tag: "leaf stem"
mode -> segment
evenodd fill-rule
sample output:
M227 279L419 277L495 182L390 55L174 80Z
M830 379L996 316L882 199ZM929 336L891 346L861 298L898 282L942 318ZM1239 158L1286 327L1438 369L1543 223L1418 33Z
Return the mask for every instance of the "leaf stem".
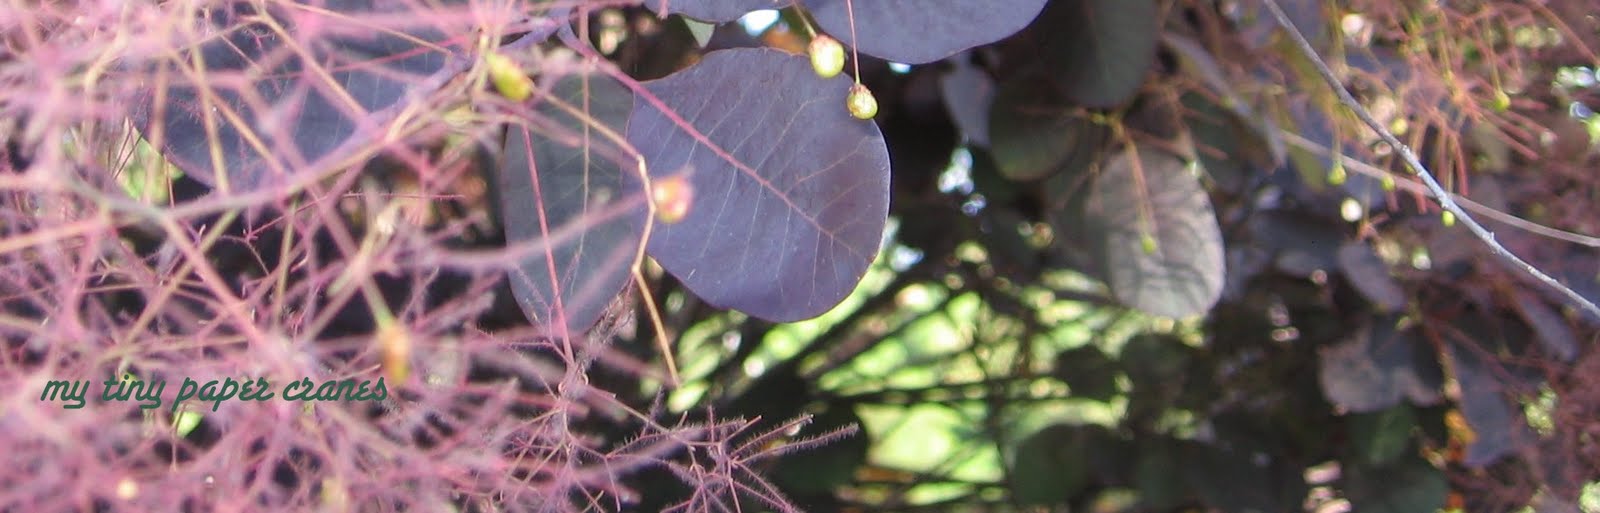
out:
M808 15L804 13L797 2L788 7L781 10L780 15L785 22L792 26L798 25L805 30L807 37L813 39L817 36L817 32L810 20Z
M851 48L855 83L861 85L861 76L859 66L859 58L858 41L856 33L855 21L853 13L853 0L846 0L847 16L849 21L851 36L850 44Z

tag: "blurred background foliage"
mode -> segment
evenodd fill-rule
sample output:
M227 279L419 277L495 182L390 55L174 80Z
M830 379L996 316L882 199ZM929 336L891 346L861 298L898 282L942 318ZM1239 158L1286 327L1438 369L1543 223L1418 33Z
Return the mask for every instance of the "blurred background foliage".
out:
M811 511L1600 511L1595 425L1594 324L1490 258L1480 242L1445 222L1389 151L1343 109L1257 2L1054 0L1022 33L930 64L905 65L862 56L862 80L876 93L893 164L892 220L884 251L854 295L818 320L777 325L706 307L665 278L657 289L687 382L666 403L675 411L706 409L776 422L802 414L817 415L801 436L860 422L857 436L773 462L775 482ZM1473 201L1501 242L1592 299L1599 296L1594 238L1530 232L1531 223L1580 234L1596 232L1596 56L1600 35L1593 2L1402 2L1294 0L1281 2L1362 101L1417 151L1452 190ZM640 79L658 76L695 57L699 32L709 48L769 45L803 53L807 37L798 12L761 12L718 26L618 9L595 19L600 46ZM1109 251L1118 229L1130 231L1145 253ZM1144 181L1123 185L1134 153ZM1194 176L1204 197L1179 191Z

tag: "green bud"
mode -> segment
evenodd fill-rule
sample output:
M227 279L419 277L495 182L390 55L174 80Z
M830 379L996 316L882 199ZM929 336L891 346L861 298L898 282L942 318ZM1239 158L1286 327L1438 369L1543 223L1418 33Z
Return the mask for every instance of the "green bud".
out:
M507 57L498 53L489 53L485 58L490 78L496 89L499 93L509 99L519 102L526 100L532 94L533 86L532 81L519 65Z
M844 49L841 43L830 36L818 34L809 44L808 51L812 66L817 75L823 78L831 78L838 75L843 70L846 58Z
M875 98L869 90L863 85L858 83L853 86L847 98L847 103L848 109L851 114L859 119L872 119L876 114L878 110L878 105Z
M1493 107L1498 112L1504 112L1508 111L1511 105L1511 100L1508 94L1502 89L1496 89Z
M1345 183L1348 177L1347 172L1340 159L1335 159L1332 166L1329 171L1326 179L1329 184L1337 186Z

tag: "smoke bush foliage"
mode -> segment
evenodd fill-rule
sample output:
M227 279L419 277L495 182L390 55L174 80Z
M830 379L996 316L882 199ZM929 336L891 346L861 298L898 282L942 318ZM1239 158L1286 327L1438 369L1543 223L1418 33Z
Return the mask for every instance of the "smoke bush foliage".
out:
M1497 241L1593 300L1597 287L1593 169L1598 163L1593 2L1285 2L1289 23L1264 15L1265 3L1194 0L943 0L939 2L807 0L15 0L0 3L0 458L0 511L705 511L1114 507L1137 511L1350 509L1365 511L1573 510L1596 489L1594 326L1495 263L1342 108L1280 28L1298 25L1358 96L1496 225ZM849 73L825 78L800 54L817 33L850 47ZM758 39L739 28L666 22L658 13L722 23L781 4L790 10ZM265 383L271 399L217 398L211 381ZM899 436L894 425L929 425L924 409L952 419L940 437ZM159 389L158 395L103 400L107 381ZM682 387L659 343L681 335ZM320 401L291 398L289 383L313 384ZM368 384L354 398L338 384Z
M622 480L646 470L674 474L693 490L675 511L730 511L741 500L794 510L750 465L827 437L781 448L770 437L797 428L802 418L760 435L745 421L708 416L661 424L657 411L641 411L591 379L598 369L659 382L666 376L646 353L606 345L618 331L637 329L626 297L602 293L583 334L501 313L511 300L504 277L548 245L537 240L505 244L495 213L495 184L481 174L508 126L561 139L561 120L512 99L481 57L503 43L524 75L627 78L600 61L556 45L532 46L572 24L574 4L483 1L80 1L0 4L0 134L6 142L0 174L0 426L6 468L0 471L0 511L622 511L641 499ZM173 410L181 382L266 379L274 393L291 381L385 380L387 396L379 401L190 400ZM166 383L158 408L98 397L107 379ZM89 399L80 410L40 398L52 380L89 381ZM598 150L597 155L632 170L637 153ZM578 232L604 220L588 211L571 219ZM546 318L527 298L509 311ZM549 226L546 241L560 240L560 226Z

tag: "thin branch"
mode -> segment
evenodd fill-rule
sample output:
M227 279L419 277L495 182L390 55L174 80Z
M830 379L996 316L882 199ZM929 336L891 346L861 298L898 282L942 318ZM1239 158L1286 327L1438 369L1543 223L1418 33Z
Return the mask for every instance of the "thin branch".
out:
M1596 237L1546 226L1482 204L1459 194L1451 193L1452 199L1468 210L1484 215L1486 219L1496 221L1538 235L1570 243L1593 248L1600 248L1600 237ZM1285 129L1280 129L1279 134L1287 144L1326 157L1334 158L1336 154L1328 147ZM1336 157L1341 159L1349 170L1380 179L1389 176L1391 172L1360 160L1356 157L1346 154L1340 154ZM1432 192L1424 185L1418 182L1397 180L1395 183L1398 188L1408 192L1433 197Z
M1515 255L1498 243L1493 234L1483 227L1462 208L1457 203L1420 161L1413 151L1371 115L1342 84L1308 41L1293 24L1276 0L1265 0L1264 4L1278 23L1294 41L1300 51L1317 70L1342 103L1400 155L1405 163L1422 181L1442 208L1452 213L1498 257L1513 268L1519 269L1564 297L1572 304L1580 308L1594 320L1600 321L1600 307Z

